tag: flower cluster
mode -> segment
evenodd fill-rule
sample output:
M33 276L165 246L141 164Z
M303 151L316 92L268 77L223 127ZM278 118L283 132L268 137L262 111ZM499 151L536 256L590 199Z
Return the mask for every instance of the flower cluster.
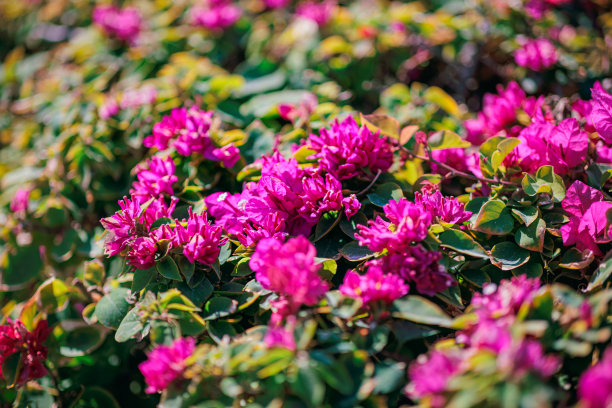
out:
M403 280L398 275L391 273L384 274L381 268L369 268L365 275L360 275L354 271L349 271L346 275L343 283L339 288L340 292L347 296L360 299L364 305L380 301L389 304L408 293L408 287Z
M393 162L393 150L389 141L385 138L373 133L365 126L359 126L351 116L340 122L334 121L329 129L321 129L319 136L311 134L306 145L317 153L311 157L319 159L320 166L340 180L358 177L372 178L379 172L385 172L390 168Z
M200 215L194 214L191 207L189 209L189 218L180 223L177 219L172 239L172 243L177 247L182 246L185 257L192 263L198 262L209 265L213 264L220 252L220 247L228 240L222 237L222 227L210 224L206 214ZM186 228L182 225L186 223Z
M441 253L434 251L428 251L419 243L427 237L429 227L433 221L454 224L461 224L471 218L471 212L465 210L463 205L456 200L445 197L438 191L431 193L426 192L416 193L414 204L403 198L397 201L391 201L383 207L384 213L388 221L379 216L376 220L369 220L367 226L363 225L358 226L359 231L356 237L361 246L366 246L376 252L386 252L382 257L366 262L371 269L395 273L406 281L414 283L417 291L424 294L433 295L446 289L456 283L438 262L441 258Z
M153 156L152 158L147 160L144 164L137 166L134 170L137 176L137 181L133 183L130 193L133 197L138 199L140 203L144 203L151 198L155 198L161 195L166 194L170 196L174 194L173 184L177 182L178 178L175 174L176 167L174 162L170 156L163 159L157 156Z
M512 378L512 381L522 381L529 373L545 380L559 369L560 361L556 356L547 354L539 341L513 333L510 326L522 305L528 305L539 288L539 281L522 277L502 282L499 287L492 285L485 287L483 295L476 295L471 305L478 318L477 322L469 329L460 333L457 337L455 346L438 347L428 356L421 356L409 368L410 383L406 389L407 394L413 398L419 399L426 398L432 407L442 407L446 401L445 394L450 381L464 373L471 376L477 375L490 376L492 368L504 378Z
M188 367L187 359L192 356L195 349L195 340L192 338L179 338L173 342L171 346L162 345L158 346L148 353L147 360L138 366L143 375L147 384L146 393L155 393L164 391L179 379L183 378L185 369Z
M537 71L541 71L555 64L558 58L555 47L550 40L543 38L539 38L537 39L529 39L525 40L519 49L517 49L514 55L516 63L520 66L527 67L532 70Z
M569 222L561 227L561 234L564 245L576 245L579 250L589 250L596 254L602 254L597 244L609 242L612 240L606 215L606 212L612 208L612 202L603 201L604 197L600 191L588 186L580 181L575 181L567 190L566 196L562 202L562 206L569 216Z
M280 297L272 303L275 310L272 320L277 322L290 315L294 314L303 305L315 305L329 288L328 284L317 274L321 266L315 262L316 250L307 238L300 236L288 240L285 244L275 239L269 238L260 241L249 263L252 270L256 272L256 278L264 288L276 292Z
M195 154L203 155L207 160L222 162L225 167L231 168L240 158L239 151L233 143L220 147L215 146L210 134L213 123L213 111L201 111L196 107L188 108L174 108L169 115L163 117L162 121L154 125L152 135L145 138L143 142L145 146L164 150L173 147L176 152L184 156Z
M320 27L325 25L330 20L337 5L335 0L324 0L320 1L314 0L301 1L296 10L296 16L304 18L313 21Z
M0 367L3 367L5 360L15 353L20 353L20 361L16 383L23 384L28 381L42 377L47 374L47 370L44 365L44 362L47 358L47 347L43 345L51 332L46 320L41 320L33 331L29 331L21 321L13 321L9 318L7 324L0 326ZM5 378L6 374L0 370L0 378Z
M578 395L580 399L580 407L585 408L606 408L612 406L612 347L608 347L600 361L589 369L582 375L578 384Z
M122 9L109 5L100 5L95 8L93 14L93 22L104 30L107 34L127 43L131 44L135 43L142 29L142 18L138 9L134 7L126 7Z
M242 13L241 8L234 4L232 0L201 0L201 4L193 8L191 11L192 24L204 27L211 30L221 30L231 26L241 17Z
M308 235L324 213L331 211L344 211L349 218L361 207L354 194L345 198L342 193L342 185L338 180L329 174L322 175L322 168L301 168L295 159L285 159L278 151L270 157L265 157L260 160L261 170L261 178L256 182L247 183L242 192L232 195L225 193L212 194L206 198L206 203L212 216L216 219L217 224L222 226L228 233L237 235L237 239L246 246L251 247L260 239L266 237L282 238L284 234L297 235Z

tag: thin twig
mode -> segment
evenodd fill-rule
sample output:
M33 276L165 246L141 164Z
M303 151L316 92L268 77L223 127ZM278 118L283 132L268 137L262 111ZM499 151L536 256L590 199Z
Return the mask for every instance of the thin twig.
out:
M379 169L377 173L373 179L368 186L358 193L357 192L357 196L360 196L366 193L376 182L382 173L380 169Z
M478 177L474 175L460 171L450 166L440 162L432 158L429 158L418 155L415 154L406 150L411 157L414 158L433 163L440 167L441 167L450 172L454 176L458 176L476 181L478 181L496 184L501 184L516 187L520 186L516 183L502 180L490 179L491 178Z

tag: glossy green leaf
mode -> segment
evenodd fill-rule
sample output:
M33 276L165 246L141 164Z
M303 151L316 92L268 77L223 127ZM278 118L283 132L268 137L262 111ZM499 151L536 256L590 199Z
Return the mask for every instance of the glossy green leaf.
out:
M503 270L511 270L523 265L529 261L530 257L529 251L524 249L509 241L504 241L494 246L491 251L492 263Z
M372 192L367 195L368 199L376 206L382 207L392 200L397 201L403 197L403 193L401 187L395 183L389 182L390 183L385 183L378 186Z
M492 235L504 235L508 234L513 230L514 224L514 219L503 201L494 199L486 202L481 208L474 222L474 229L481 232Z
M475 257L482 258L487 258L489 257L484 248L469 235L461 230L450 229L445 231L439 236L440 246L452 249L458 252Z
M471 146L469 142L463 139L457 134L449 130L444 130L433 133L428 139L428 143L429 147L433 150L452 148L463 148Z
M181 277L180 271L176 263L173 258L169 256L166 256L156 262L156 268L159 273L164 277L168 279L180 281L182 280L182 275Z
M523 226L518 229L515 235L515 242L521 247L533 251L542 252L543 248L546 229L546 223L540 218L528 226Z
M113 290L102 298L97 304L95 310L95 314L99 322L104 325L116 329L118 328L122 320L128 312L129 308L129 304L126 297L129 295L129 289L119 287Z
M450 327L452 323L452 319L436 304L420 296L409 296L396 300L393 304L393 316L399 318L418 323L440 326L445 327Z

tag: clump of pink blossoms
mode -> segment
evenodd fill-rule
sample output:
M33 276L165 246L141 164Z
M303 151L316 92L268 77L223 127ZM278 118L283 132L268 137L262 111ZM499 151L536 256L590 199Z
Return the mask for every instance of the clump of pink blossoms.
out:
M145 163L133 168L137 175L137 181L133 183L132 188L129 193L134 197L138 198L142 204L152 197L157 197L161 195L166 194L171 196L174 192L172 185L179 179L175 176L176 165L170 156L163 159L154 155L151 159L147 159Z
M267 348L283 348L294 351L296 350L296 345L293 328L295 321L290 321L287 327L277 326L272 326L267 329L264 339L264 343ZM287 320L293 320L292 318Z
M492 375L487 366L484 372L475 371L474 363L480 355L494 355L497 373L510 377L514 381L523 380L530 373L545 380L559 369L560 361L555 355L548 355L542 346L536 339L516 336L510 327L521 307L530 303L540 286L539 280L522 276L508 281L502 281L499 286L491 284L484 288L484 294L475 294L471 307L478 316L478 321L469 329L458 334L455 347L435 350L427 356L420 356L409 368L410 383L405 391L409 397L418 399L426 398L433 407L442 407L446 402L446 394L450 379L465 373L471 376L478 375Z
M602 359L596 364L588 369L581 377L578 384L578 394L580 401L580 408L609 408L612 404L612 347L608 347L604 353Z
M323 214L329 211L344 211L347 217L354 215L361 205L354 195L343 197L342 186L338 180L329 174L323 175L321 168L301 168L295 159L286 159L277 151L271 156L262 158L259 162L261 166L261 178L256 182L247 183L242 192L232 195L225 193L216 193L206 197L206 204L212 216L216 218L216 223L249 247L253 246L260 239L266 237L282 238L284 234L299 235L308 235Z
M337 6L336 2L332 0L315 1L307 0L308 1L303 1L297 6L296 15L297 16L313 21L320 27L325 25L331 18Z
M273 303L275 310L272 320L277 322L290 315L295 314L302 305L315 305L329 288L328 283L322 280L318 273L321 266L315 262L316 250L310 241L302 235L288 240L285 244L275 239L268 238L260 241L249 263L252 270L256 272L256 278L264 288L276 292L280 298Z
M415 243L422 241L427 236L428 230L433 218L431 213L423 209L423 207L417 204L409 202L406 198L402 198L396 201L392 200L383 207L384 213L388 221L379 216L374 220L369 220L367 226L363 225L358 226L359 231L356 237L361 246L366 246L376 252L380 252L386 249L390 252L397 253L404 253Z
M171 346L162 345L155 347L148 355L148 359L138 366L143 375L147 384L146 392L151 394L161 392L167 389L173 383L183 377L184 371L188 366L186 361L193 353L195 349L195 340L192 338L182 338L175 340Z
M146 137L142 143L147 147L154 147L160 150L165 150L172 146L180 155L187 156L194 154L202 155L209 160L222 162L225 167L232 168L240 158L239 152L233 143L217 148L210 136L213 118L213 111L203 111L194 106L190 108L176 108L171 111L170 115L164 116L161 122L154 124L152 135Z
M567 246L576 244L578 250L590 250L597 255L601 255L601 252L597 244L610 242L611 236L606 216L606 212L612 208L612 202L605 201L602 193L598 190L588 186L580 181L576 181L567 189L566 196L562 202L562 206L569 216L569 222L561 227L561 235L563 240L563 244Z
M554 45L550 40L543 38L539 38L537 39L529 39L524 42L519 49L516 50L514 55L516 63L520 66L528 68L535 71L541 71L552 66L557 62L558 56Z
M126 7L122 9L109 5L96 6L93 12L93 22L104 30L107 34L127 43L131 45L135 43L142 29L142 18L138 9L134 7Z
M172 239L174 246L183 246L183 253L191 263L199 262L204 264L211 265L217 258L221 248L228 239L222 237L222 228L208 222L206 214L200 215L194 214L191 207L189 209L189 217L186 221L186 229L183 225L185 220L182 222L176 221L176 225Z
M374 134L365 126L359 126L351 116L340 122L334 121L329 129L321 129L318 136L311 133L306 145L317 153L311 157L319 159L319 165L339 180L348 179L356 177L373 178L377 172L386 172L393 163L393 147L387 138Z
M0 368L8 357L16 353L20 353L21 367L16 383L22 385L31 380L43 377L47 374L47 370L44 365L44 362L47 358L47 347L42 344L47 340L51 331L46 320L41 320L33 331L29 331L21 321L14 321L8 319L7 324L0 326ZM0 378L4 378L4 373L0 370Z
M241 17L242 13L240 7L234 4L232 0L203 0L201 4L192 9L191 14L192 24L204 27L211 30L220 30L231 26Z
M30 193L31 195L31 189L27 188L19 188L16 192L12 200L11 200L9 208L16 216L21 217L25 216L28 208Z
M150 253L153 249L151 241L152 237L149 236L152 224L158 219L164 217L170 217L176 205L177 200L172 200L170 205L168 206L162 196L152 200L144 210L142 208L138 199L129 199L126 197L119 201L120 211L109 217L101 219L100 222L107 231L107 235L105 243L105 253L109 256L113 256L122 252L126 249L138 238L137 247L137 253L145 252ZM145 264L151 264L149 259Z
M592 110L590 114L590 118L597 132L603 141L608 144L612 144L612 96L608 93L597 83L592 90L591 88L592 96Z
M384 274L380 268L369 268L365 275L361 275L354 271L350 271L345 275L344 282L339 288L340 292L347 296L361 300L364 305L379 302L383 302L389 304L408 293L409 288L399 276L391 273Z

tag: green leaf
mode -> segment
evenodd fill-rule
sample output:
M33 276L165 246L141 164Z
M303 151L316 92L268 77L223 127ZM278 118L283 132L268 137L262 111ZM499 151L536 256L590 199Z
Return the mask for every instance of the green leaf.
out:
M590 292L601 287L612 275L612 252L609 252L604 260L592 276L590 280L589 284L586 289L586 292Z
M168 279L180 281L182 280L179 269L176 263L173 258L169 256L166 256L156 262L156 268L159 273L164 277Z
M526 194L530 196L535 196L536 194L543 193L550 194L554 202L561 202L565 197L565 186L562 178L554 173L553 165L546 165L548 166L543 166L538 169L534 177L528 174L525 175L522 181L522 187Z
M440 326L445 327L450 327L452 323L452 319L436 304L420 296L409 296L396 300L393 304L393 316L399 318L418 323Z
M401 187L395 183L389 182L380 185L372 192L367 195L368 199L376 206L382 207L392 200L397 201L403 197L403 193Z
M134 271L130 293L134 294L138 293L145 288L157 273L156 268L152 267L148 269L137 269Z
M228 322L224 320L217 320L213 321L208 321L207 326L208 332L214 340L219 344L225 336L232 338L236 336L236 331L232 325Z
M559 266L563 268L569 269L580 270L585 268L591 264L594 259L594 255L592 251L589 250L581 251L574 247L566 251L561 258ZM604 264L602 263L600 267Z
M450 148L461 148L470 147L471 145L468 141L464 140L457 134L449 130L444 130L433 133L428 140L429 147L433 150L443 149Z
M449 248L461 253L480 258L489 258L489 256L482 246L466 233L462 231L453 229L449 229L440 234L439 239L441 243L440 246Z
M539 212L537 208L538 207L530 206L531 207L512 208L512 213L518 217L526 226L530 226L538 217Z
M162 217L158 219L151 225L150 230L153 230L158 228L166 224L170 224L174 223L174 220L172 218L166 217Z
M52 313L63 310L68 304L70 296L70 289L62 280L55 278L50 278L39 287L40 303L41 307L48 313Z
M506 138L498 144L497 149L492 153L491 160L491 164L494 171L498 170L503 161L512 150L522 142L518 138L510 137Z
M482 206L474 223L474 229L481 232L492 235L505 235L511 232L514 226L514 220L504 202L500 200L495 199L487 202Z
M103 297L97 304L95 310L95 315L100 323L108 327L116 329L118 328L122 320L128 312L129 308L129 304L126 297L129 295L129 290L125 288L119 287Z
M76 403L73 407L76 408L120 408L119 404L112 394L102 388L95 386L86 387L83 393Z
M491 251L492 261L493 264L503 270L512 270L528 262L530 258L530 252L509 241L504 241L494 246Z
M459 116L461 112L457 103L451 96L442 89L436 86L432 86L427 88L423 94L423 99L436 105L443 109L449 114L455 116Z
M177 289L193 303L198 306L202 305L212 294L214 290L213 286L207 278L202 279L197 286L192 287L188 285L183 282L177 284Z
M299 367L295 381L291 383L291 387L297 395L301 397L301 400L311 407L321 407L325 393L325 387L315 370L308 366Z
M341 213L337 211L335 212L328 212L324 214L319 220L315 228L314 241L315 242L319 240L329 233L340 221Z
M358 225L367 225L368 220L366 215L360 211L355 214L349 219L341 215L341 220L339 225L341 230L352 239L355 239L355 235L358 231Z
M127 313L121 322L115 334L115 340L118 342L124 342L141 332L144 327L142 323L138 314L138 308L133 308Z
M528 226L523 226L518 229L515 235L515 242L521 247L533 251L542 252L543 248L546 229L546 224L543 219L540 218Z
M381 114L377 114L365 115L361 114L361 123L374 133L380 131L380 134L391 138L399 141L400 133L400 125L398 121L394 118L390 116Z
M376 365L374 376L376 383L373 393L378 394L388 394L395 390L403 383L406 370L406 364L399 362L395 362L385 361L387 362L382 362Z
M16 384L18 380L23 364L22 363L22 356L21 352L15 352L5 357L2 366L2 373L7 384L9 389Z
M237 303L235 300L225 297L218 296L213 298L206 303L205 308L206 316L203 318L206 320L212 320L227 316L233 313L237 310Z
M251 275L253 272L249 265L250 258L242 258L236 265L232 273L232 276L241 276L239 277L247 276Z
M37 245L16 247L16 253L8 252L7 263L5 267L0 266L0 287L5 286L9 289L19 287L24 285L39 275L42 270L43 264L40 255L39 249Z
M351 241L342 247L339 251L342 256L346 259L352 262L356 262L371 258L374 254L370 249L364 246L360 246L357 241Z
M59 350L60 354L66 357L80 357L88 354L100 346L104 342L104 337L99 329L92 326L83 325L75 328L67 332L65 337L60 344Z

